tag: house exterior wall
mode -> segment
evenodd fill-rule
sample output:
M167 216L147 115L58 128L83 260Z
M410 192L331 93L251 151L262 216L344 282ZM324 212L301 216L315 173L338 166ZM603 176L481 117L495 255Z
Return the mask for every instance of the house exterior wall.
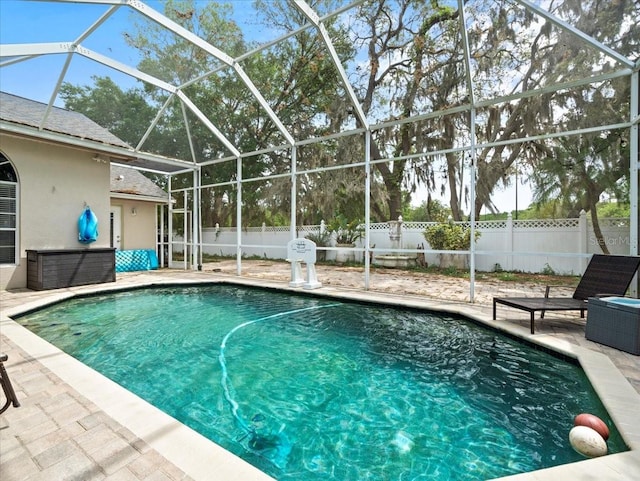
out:
M17 173L20 187L18 214L19 261L16 266L0 266L0 288L5 289L26 287L26 249L68 249L110 247L109 225L110 167L108 163L93 160L94 153L32 140L0 135L0 149L12 163ZM78 241L77 221L85 206L89 206L98 218L98 240L86 246Z
M142 249L156 249L156 203L143 201L125 199L111 198L111 206L120 206L122 210L121 223L121 250ZM135 215L131 214L133 209L135 209Z

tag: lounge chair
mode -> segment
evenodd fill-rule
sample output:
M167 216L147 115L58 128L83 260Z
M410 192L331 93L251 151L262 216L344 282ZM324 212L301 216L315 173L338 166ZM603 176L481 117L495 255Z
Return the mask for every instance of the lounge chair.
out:
M4 366L4 362L7 361L8 357L6 354L0 354L0 384L2 387L6 400L5 404L0 408L0 414L7 410L11 404L15 407L19 407L20 405L7 373Z
M588 307L588 297L615 296L624 296L640 265L640 256L619 256L594 254L583 275L572 297L549 297L551 285L546 287L545 296L541 298L531 297L521 297L493 298L493 319L496 320L496 306L499 304L526 311L530 313L530 326L531 334L534 334L534 313L539 310L543 319L545 311L564 311L579 310L582 318Z

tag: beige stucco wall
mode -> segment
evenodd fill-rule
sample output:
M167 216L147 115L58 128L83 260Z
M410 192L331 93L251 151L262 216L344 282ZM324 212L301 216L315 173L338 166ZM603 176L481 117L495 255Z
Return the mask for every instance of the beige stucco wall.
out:
M125 199L111 198L111 206L120 206L122 211L121 224L121 250L140 249L151 249L155 250L156 246L155 231L156 233L156 204L151 202L139 201ZM132 215L132 209L135 209L137 215Z
M0 266L0 289L26 287L26 249L88 248L109 247L110 183L110 165L93 159L94 153L46 143L12 137L0 134L0 149L12 163L17 172L19 183L19 227L20 257L18 266ZM98 240L86 246L78 241L77 221L87 204L98 217Z

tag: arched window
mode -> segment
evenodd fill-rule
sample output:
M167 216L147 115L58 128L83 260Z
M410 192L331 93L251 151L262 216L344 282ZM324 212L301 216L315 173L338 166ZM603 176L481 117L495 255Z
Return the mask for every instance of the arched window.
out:
M0 152L0 264L15 264L17 255L17 206L18 184L16 172L10 161Z

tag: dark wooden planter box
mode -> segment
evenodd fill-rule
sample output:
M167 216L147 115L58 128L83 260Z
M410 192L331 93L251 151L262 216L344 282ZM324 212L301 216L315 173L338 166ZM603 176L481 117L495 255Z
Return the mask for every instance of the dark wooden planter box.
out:
M82 285L111 282L115 282L115 248L94 248L89 249L37 250L27 250L27 288L35 290L41 290L61 288Z

